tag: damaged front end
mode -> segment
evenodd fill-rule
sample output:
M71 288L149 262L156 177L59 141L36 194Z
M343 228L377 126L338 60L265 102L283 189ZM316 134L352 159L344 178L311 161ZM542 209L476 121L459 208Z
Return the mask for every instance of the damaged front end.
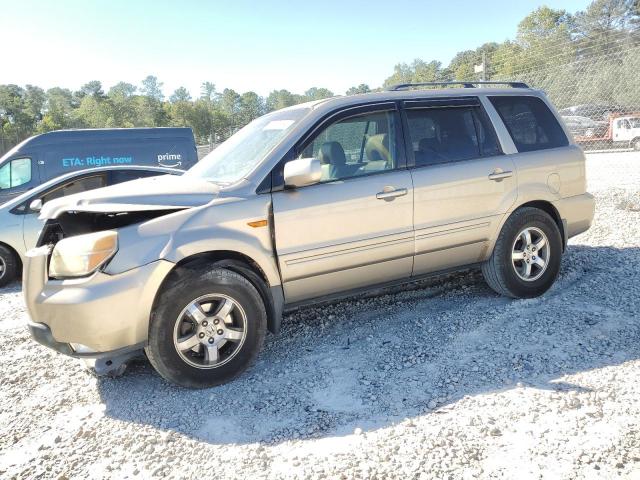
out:
M47 220L40 235L36 246L41 247L47 245L53 247L62 239L80 235L108 230L112 230L140 223L181 210L173 207L173 209L157 209L146 211L99 212L95 211L90 212L80 211L65 211L56 218Z
M28 325L34 340L61 353L84 360L91 369L100 374L120 373L128 360L140 353L147 339L149 316L156 294L174 264L163 257L162 252L176 230L199 207L206 205L216 198L219 188L207 182L182 181L174 177L168 181L159 177L131 182L54 200L44 205L40 217L45 223L35 248L26 253L23 281L23 292L31 320Z

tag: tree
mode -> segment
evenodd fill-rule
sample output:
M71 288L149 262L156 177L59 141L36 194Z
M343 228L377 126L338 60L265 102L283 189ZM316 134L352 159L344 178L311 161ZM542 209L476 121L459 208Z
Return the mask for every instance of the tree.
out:
M24 98L26 113L31 118L32 128L35 128L37 122L41 120L43 115L43 110L46 103L46 93L42 88L31 85L26 85Z
M145 96L160 102L164 99L164 94L162 93L162 89L163 83L158 81L157 77L149 75L142 82L141 92Z
M88 95L92 96L94 99L99 100L105 97L101 82L97 80L93 80L83 85L80 89L76 94L77 97L81 99Z
M124 82L119 82L110 89L108 93L108 100L107 105L102 107L107 109L107 119L104 126L109 127L133 127L136 123L136 112L134 102L134 96L137 89L134 85Z
M629 39L629 34L639 26L640 14L639 0L594 0L585 11L579 11L575 16L575 35L580 44L581 55L596 55L608 52Z
M371 92L369 85L365 84L361 84L357 86L351 87L346 91L346 95L351 95L367 93Z
M266 100L266 105L267 111L272 111L295 105L303 101L299 95L296 95L284 89L279 90L275 90L270 93Z
M127 98L133 96L136 92L137 88L133 85L129 83L123 82L119 82L110 89L108 95L110 98L115 96L123 98Z
M404 83L420 83L437 81L441 81L444 77L441 62L435 61L426 62L421 59L415 59L411 64L403 63L396 64L394 68L394 73L384 81L384 86L387 87L397 84Z
M100 100L93 95L88 94L83 97L78 108L74 113L76 121L74 123L81 127L90 128L101 128L109 124L108 120L109 110L103 105L107 102Z
M242 94L240 98L240 109L238 115L238 125L244 125L259 117L265 113L265 104L263 99L254 92L250 91Z
M201 89L201 98L206 100L211 103L215 100L216 96L216 89L215 85L211 82L202 82Z
M157 77L149 75L142 82L141 90L142 96L138 97L134 100L138 117L138 124L142 123L142 125L154 127L158 126L162 126L166 124L166 112L161 105L164 98L162 90L163 83L158 81Z
M187 102L191 100L191 96L186 88L181 86L177 89L173 93L170 98L170 102L172 103L181 102Z
M0 85L0 146L5 150L9 146L17 143L28 136L31 124L30 118L25 112L25 90L17 85Z
M73 127L73 115L74 101L72 92L68 89L54 87L46 91L47 100L45 109L46 113L43 118L40 131L48 131L56 129L61 129Z
M325 88L312 87L305 92L304 96L307 101L319 100L332 97L334 96L334 93L329 90Z

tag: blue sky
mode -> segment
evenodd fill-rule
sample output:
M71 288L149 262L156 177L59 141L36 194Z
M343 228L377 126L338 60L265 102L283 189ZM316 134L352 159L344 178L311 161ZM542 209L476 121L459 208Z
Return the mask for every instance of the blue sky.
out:
M445 65L457 51L474 48L488 41L502 41L515 35L518 22L531 11L544 3L538 0L448 0L435 2L402 0L247 1L243 0L211 1L184 0L175 2L139 0L84 1L68 0L0 0L1 69L0 83L35 84L43 87L62 86L75 89L90 80L101 80L106 89L121 80L136 84L149 73L158 76L167 95L179 86L184 86L196 97L202 81L211 81L221 90L228 87L241 92L253 90L264 96L277 87L300 93L312 86L326 87L340 94L351 86L364 83L377 87L391 74L396 63L416 58L441 60ZM564 0L545 3L550 6L574 11L587 7L589 0Z

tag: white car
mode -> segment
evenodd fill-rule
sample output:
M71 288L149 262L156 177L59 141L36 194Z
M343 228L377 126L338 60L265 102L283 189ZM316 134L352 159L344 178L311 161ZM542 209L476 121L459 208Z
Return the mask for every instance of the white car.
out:
M171 168L135 166L120 166L118 167L101 167L72 172L56 178L34 188L0 206L0 288L15 279L19 273L27 250L34 247L44 223L38 218L40 206L51 200L73 194L141 178L168 174L181 175L184 171Z

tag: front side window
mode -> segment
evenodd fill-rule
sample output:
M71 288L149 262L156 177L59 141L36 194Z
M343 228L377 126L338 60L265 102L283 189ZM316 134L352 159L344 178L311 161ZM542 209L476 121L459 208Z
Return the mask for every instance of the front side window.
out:
M323 130L305 147L300 156L302 158L312 157L320 160L322 167L322 181L331 181L364 175L394 169L396 165L395 142L395 114L391 112L373 112L347 118L332 124Z
M43 203L46 203L52 200L74 194L99 188L106 186L105 175L95 175L87 177L72 180L44 195L42 199Z
M498 112L511 136L518 151L524 152L568 146L568 140L557 119L547 106L540 98L529 96L500 96L498 97L490 97L491 102Z
M640 128L640 118L634 118L630 120L631 126L633 128Z
M477 109L472 107L445 107L441 108L413 108L406 111L409 136L414 156L416 167L468 160L482 156L489 156L501 153L493 130L481 114L479 116Z
M21 158L12 160L0 168L0 189L7 189L21 186L30 182L32 178L32 174L31 167L32 163L30 158Z

